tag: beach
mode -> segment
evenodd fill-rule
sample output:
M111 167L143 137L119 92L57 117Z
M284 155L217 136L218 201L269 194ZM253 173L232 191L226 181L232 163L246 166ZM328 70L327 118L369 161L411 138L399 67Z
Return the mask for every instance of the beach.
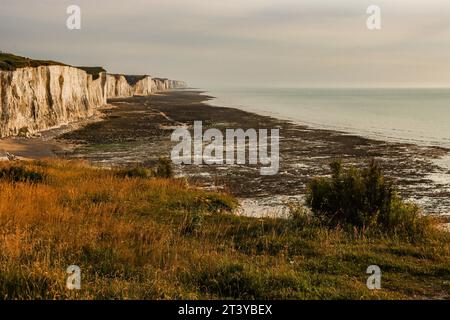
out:
M160 156L170 157L171 150L176 143L169 140L174 128L182 126L192 126L194 121L203 121L204 129L212 127L222 130L229 128L241 128L245 130L249 128L280 128L280 169L277 175L261 177L258 166L252 165L185 165L175 166L176 175L189 177L190 181L208 189L227 189L247 204L242 214L259 216L273 214L282 215L286 202L301 200L305 192L306 183L313 177L330 174L329 163L334 159L343 159L345 163L363 166L373 158L378 159L389 176L397 182L401 195L420 204L428 214L438 214L445 215L450 213L450 194L445 181L433 180L431 177L449 173L444 168L437 165L435 161L447 155L449 151L442 147L428 147L405 143L389 142L365 138L336 131L312 128L289 121L232 108L209 105L212 97L201 91L195 90L178 90L150 96L109 100L113 107L102 110L103 120L90 123L52 138L54 144L74 147L67 149L54 151L56 155L66 158L81 158L102 166L130 166L137 165L152 166Z
M223 131L227 128L244 129L278 128L280 132L280 169L277 175L261 176L258 165L178 165L174 167L176 175L188 177L190 181L207 189L226 189L241 200L243 205L239 213L250 216L282 216L286 214L286 203L302 200L306 190L306 184L312 177L329 175L329 162L341 158L345 163L362 166L374 159L379 160L388 176L395 180L403 197L419 203L427 214L449 215L450 211L450 191L446 180L434 179L449 174L446 168L436 164L438 160L449 154L449 150L442 147L429 147L406 143L390 142L366 138L337 131L313 128L292 122L233 108L213 106L209 104L213 98L204 92L196 90L181 90L162 93L146 97L141 96L110 100L108 108L102 108L97 116L82 122L44 132L34 138L12 138L0 140L0 149L28 159L55 157L85 159L98 166L130 166L141 165L150 167L161 157L170 157L171 150L176 143L171 141L170 137L174 129L181 126L192 126L194 121L202 121L204 130L213 127Z

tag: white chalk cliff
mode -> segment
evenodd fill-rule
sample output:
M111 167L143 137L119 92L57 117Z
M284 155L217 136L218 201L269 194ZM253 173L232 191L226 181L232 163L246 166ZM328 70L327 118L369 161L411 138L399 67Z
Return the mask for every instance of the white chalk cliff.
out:
M164 79L153 79L149 76L135 76L113 75L102 72L94 76L79 68L60 65L52 65L48 66L26 67L10 71L0 71L0 137L20 135L28 135L43 130L58 126L92 116L97 108L106 104L107 98L130 97L134 95L149 95L156 92L185 86L184 82Z
M106 76L104 72L95 80L83 70L67 66L53 66L46 66L21 68L13 71L0 71L0 137L22 134L26 135L41 130L50 128L91 116L96 107L106 104L107 95L105 90Z

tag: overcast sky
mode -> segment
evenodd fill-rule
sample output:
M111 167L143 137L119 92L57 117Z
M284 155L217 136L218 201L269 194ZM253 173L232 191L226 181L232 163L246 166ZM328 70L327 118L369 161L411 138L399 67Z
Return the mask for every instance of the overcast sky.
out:
M148 74L186 80L193 86L206 87L238 85L255 86L450 86L450 0L444 0L196 0L121 0L74 1L56 0L0 0L0 50L41 59L52 59L75 65L102 65L111 73ZM382 12L382 30L370 32L366 26L366 9L370 4L380 5ZM66 7L72 4L80 5L82 12L82 30L67 30L66 25Z

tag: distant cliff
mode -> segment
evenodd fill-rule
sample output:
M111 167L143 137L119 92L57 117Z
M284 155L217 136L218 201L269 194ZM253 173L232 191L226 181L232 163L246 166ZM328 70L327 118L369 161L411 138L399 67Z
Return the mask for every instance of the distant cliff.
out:
M156 78L145 75L141 76L115 75L107 74L104 69L96 67L73 67L51 61L33 60L8 54L0 54L0 137L19 135L26 135L82 119L93 115L98 107L106 104L108 98L127 97L135 95L148 95L160 91L185 87L185 82Z
M107 98L116 98L129 97L135 95L148 95L167 90L187 87L184 81L172 80L161 78L153 78L147 75L133 75L107 74Z

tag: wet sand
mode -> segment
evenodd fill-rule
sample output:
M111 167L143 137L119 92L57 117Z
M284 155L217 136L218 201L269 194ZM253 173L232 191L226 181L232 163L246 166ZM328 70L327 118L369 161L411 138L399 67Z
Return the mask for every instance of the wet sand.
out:
M27 160L51 158L60 157L65 154L71 154L72 152L77 146L70 142L70 141L58 139L58 137L66 133L85 127L86 125L95 123L103 120L105 116L104 111L114 108L112 105L107 105L98 109L93 116L85 119L46 130L38 133L30 137L16 137L0 139L0 160L6 159L6 152L12 153L20 159Z
M183 125L192 127L194 121L199 120L203 121L203 130L213 126L223 132L227 128L280 129L280 167L279 174L272 176L261 176L257 166L241 165L186 165L174 167L177 174L187 176L193 181L207 188L225 188L237 196L254 204L253 209L257 212L259 207L272 207L276 210L283 210L283 202L301 198L305 191L306 183L314 176L329 174L329 164L333 159L340 158L346 162L360 166L366 164L373 158L379 159L388 175L396 180L399 186L399 191L404 197L419 202L428 213L450 214L450 187L445 179L439 183L432 180L432 176L449 176L450 172L433 162L449 154L449 150L436 147L422 147L410 144L379 141L329 130L312 129L305 126L232 108L211 106L207 104L211 98L198 91L181 90L168 92L148 97L135 97L108 101L116 108L103 110L104 120L64 133L57 138L58 143L76 145L72 151L56 151L61 156L87 159L98 165L114 166L142 164L146 166L152 166L160 156L170 156L171 149L176 143L170 142L170 136L174 128Z
M70 149L64 147L62 144L54 141L44 141L39 138L9 138L7 139L0 139L0 159L6 157L6 152L12 153L20 158L25 159L39 159L56 157L56 154Z

